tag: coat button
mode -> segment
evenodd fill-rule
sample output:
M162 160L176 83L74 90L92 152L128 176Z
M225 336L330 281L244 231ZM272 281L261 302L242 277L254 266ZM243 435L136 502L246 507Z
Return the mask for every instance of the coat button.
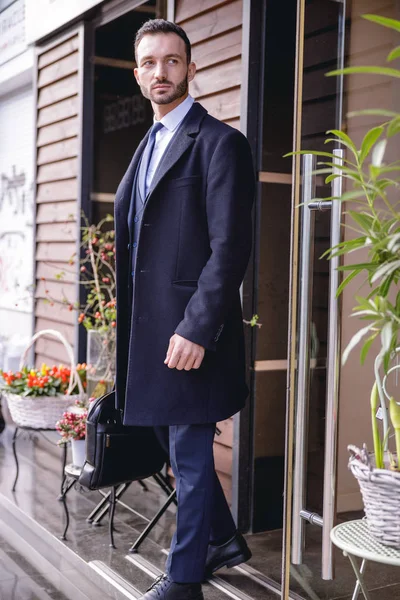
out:
M131 275L134 276L135 272L136 271L132 270Z
M133 242L133 248L136 248L137 246L137 242Z
M128 242L127 249L128 250L130 250L130 245Z
M134 220L135 223L137 223L139 219L138 217L135 217Z

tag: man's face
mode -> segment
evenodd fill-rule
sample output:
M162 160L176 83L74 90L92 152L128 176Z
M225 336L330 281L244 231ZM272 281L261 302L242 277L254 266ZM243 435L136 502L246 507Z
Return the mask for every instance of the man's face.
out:
M143 95L153 103L161 105L169 104L187 95L189 82L193 79L196 70L194 63L187 64L187 59L185 43L176 33L157 33L155 34L146 34L139 43L137 50L137 59L138 65L134 73Z

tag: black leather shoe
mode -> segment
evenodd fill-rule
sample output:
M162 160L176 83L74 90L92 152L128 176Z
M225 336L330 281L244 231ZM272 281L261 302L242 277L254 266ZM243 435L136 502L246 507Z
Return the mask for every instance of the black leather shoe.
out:
M201 585L200 583L174 583L168 574L163 574L156 579L144 595L138 600L204 600Z
M243 536L237 531L234 536L222 545L215 545L209 544L208 549L205 571L206 577L210 577L214 572L223 567L231 568L249 560L251 558L252 554Z

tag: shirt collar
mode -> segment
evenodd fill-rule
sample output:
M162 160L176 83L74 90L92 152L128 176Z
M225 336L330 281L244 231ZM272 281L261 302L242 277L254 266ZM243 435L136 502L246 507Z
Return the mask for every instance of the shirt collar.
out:
M178 127L185 117L194 103L194 99L189 94L188 97L174 109L165 115L160 121L165 128L172 132ZM154 122L157 122L155 118L154 117Z

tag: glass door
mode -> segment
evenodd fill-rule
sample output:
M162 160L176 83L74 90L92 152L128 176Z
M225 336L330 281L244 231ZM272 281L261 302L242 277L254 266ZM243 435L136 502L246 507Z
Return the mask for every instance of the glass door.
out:
M315 157L312 153L293 158L291 261L288 349L286 440L284 558L282 597L287 598L290 589L305 598L320 598L324 591L323 581L333 578L332 550L329 535L336 516L336 458L339 349L339 303L335 296L337 285L337 263L321 259L322 253L340 240L340 205L311 200L339 195L340 180L335 180L335 190L314 172L317 166ZM294 151L321 150L334 152L339 163L342 150L324 145L327 130L342 128L343 100L342 77L325 77L328 71L345 66L346 6L345 1L329 0L299 0L297 7L297 24L294 129Z

